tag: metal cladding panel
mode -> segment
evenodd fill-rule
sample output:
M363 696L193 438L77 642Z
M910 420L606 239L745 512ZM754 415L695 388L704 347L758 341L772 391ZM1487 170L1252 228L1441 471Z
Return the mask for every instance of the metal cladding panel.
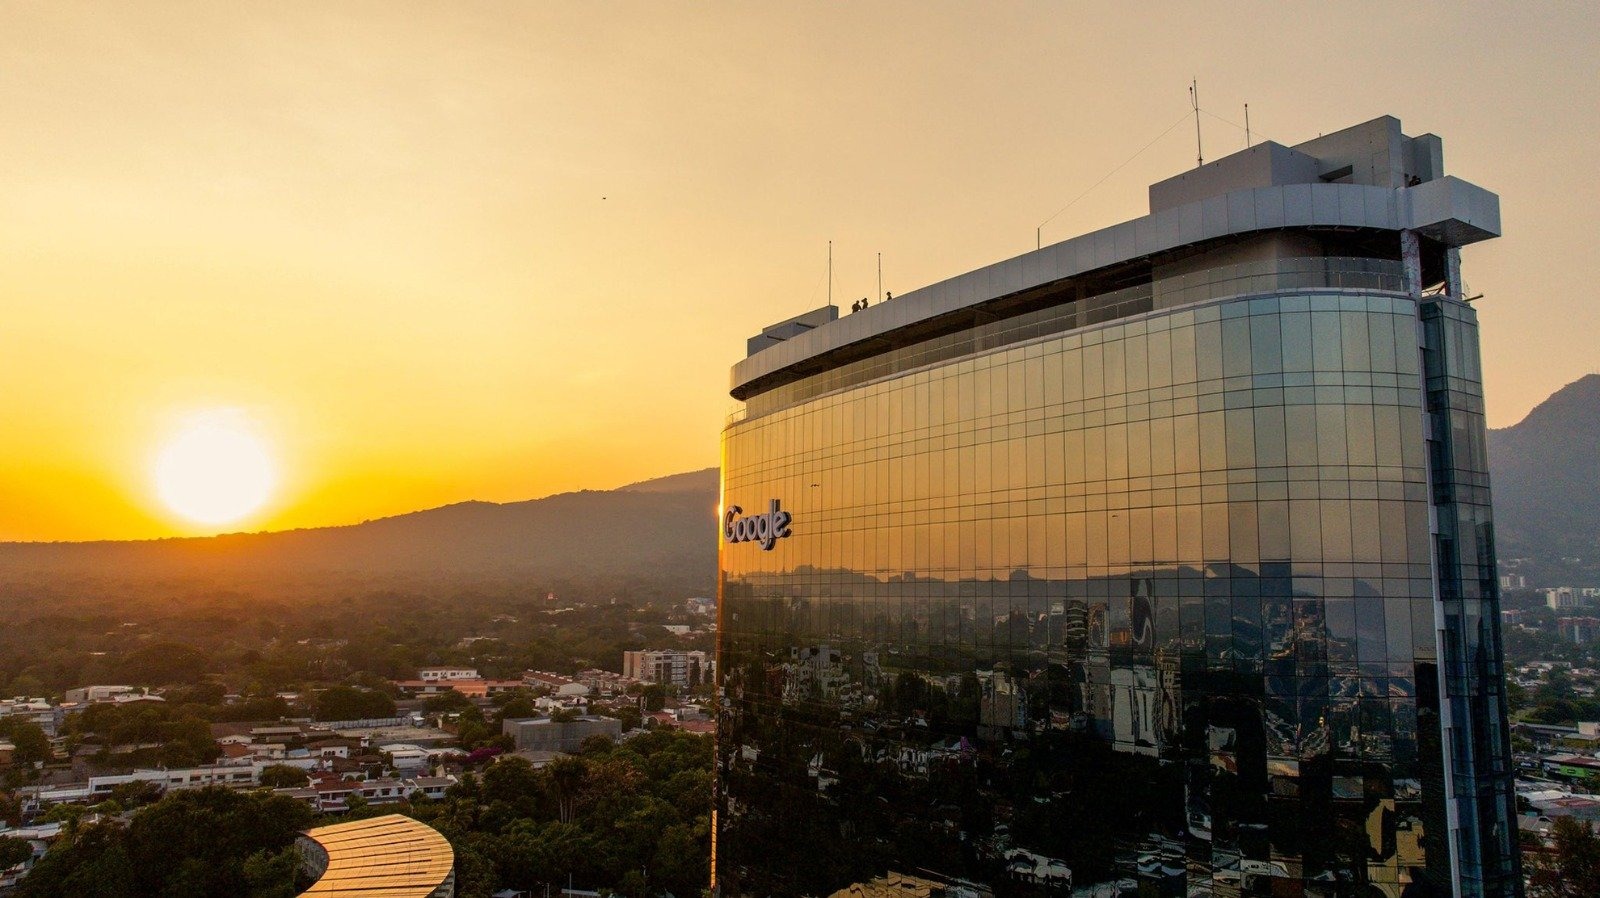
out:
M1202 239L1213 239L1230 234L1228 215L1228 203L1226 195L1218 195L1204 198L1201 202L1202 215L1201 232Z
M1339 188L1345 185L1323 184L1310 185L1312 201L1312 215L1314 221L1336 224L1341 224L1340 215Z
M1137 230L1136 220L1115 226L1111 230L1116 258L1131 258L1139 255L1137 244Z
M1258 229L1270 229L1283 227L1285 222L1283 193L1271 188L1259 188L1251 191L1255 213L1255 224Z
M1149 215L1134 221L1134 250L1137 255L1148 255L1156 251L1158 235L1155 219Z
M400 815L387 816L306 830L305 836L313 841L326 853L328 862L322 876L303 895L329 895L394 896L398 898L427 898L451 875L454 861L453 849L443 836L427 825Z
M1284 228L1353 227L1381 230L1416 229L1439 241L1458 245L1499 235L1499 200L1493 193L1451 176L1402 189L1352 184L1295 184L1238 190L1162 211L1043 248L912 291L756 352L732 367L731 386L738 387L818 355L987 300L1215 238Z
M1499 236L1501 227L1498 197L1489 191L1451 176L1435 180L1406 190L1409 209L1409 226L1438 239L1455 244L1473 242Z
M1364 213L1366 221L1383 221L1398 220L1397 205L1400 194L1396 191L1373 189L1363 192L1365 207Z
M1363 227L1367 225L1367 221L1365 201L1365 191L1358 192L1352 191L1340 191L1337 196L1339 205L1339 224L1349 227Z
M1177 214L1179 225L1179 232L1178 237L1179 245L1197 242L1203 239L1202 209L1200 203L1191 203L1173 210Z
M1306 226L1315 220L1312 197L1312 184L1295 184L1284 187L1282 191L1285 215L1284 226Z
M1257 229L1253 191L1236 191L1226 195L1228 211L1227 219L1230 232L1239 233L1253 231Z

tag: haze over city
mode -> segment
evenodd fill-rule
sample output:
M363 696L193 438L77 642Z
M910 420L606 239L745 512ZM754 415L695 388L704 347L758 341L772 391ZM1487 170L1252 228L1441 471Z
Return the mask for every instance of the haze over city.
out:
M887 290L899 293L1034 247L1036 226L1047 244L1145 211L1145 185L1193 165L1196 149L1186 87L1198 79L1207 159L1244 147L1244 103L1255 139L1293 144L1382 113L1399 115L1409 132L1445 134L1448 170L1503 190L1506 237L1464 252L1482 325L1490 427L1511 425L1553 390L1596 369L1595 266L1583 244L1600 223L1588 152L1600 135L1600 104L1587 45L1597 23L1592 7L1570 7L1532 20L1510 6L1351 7L1315 17L1277 5L1171 6L1132 16L1121 6L875 4L858 8L288 4L244 10L197 4L138 7L67 3L7 6L1 31L0 306L0 540L113 539L341 524L469 499L505 501L618 484L712 464L727 399L727 367L758 328L826 302L826 244L834 241L836 304L876 295L879 252ZM198 439L228 443L233 461L213 479L172 453ZM222 507L197 507L182 496L221 481L242 491Z

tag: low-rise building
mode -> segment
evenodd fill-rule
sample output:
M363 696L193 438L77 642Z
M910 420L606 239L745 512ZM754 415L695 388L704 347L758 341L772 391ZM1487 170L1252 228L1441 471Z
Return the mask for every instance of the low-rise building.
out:
M562 722L548 717L507 719L503 724L503 733L512 737L518 750L549 751L571 753L579 751L584 741L592 736L601 735L615 740L621 737L621 721L614 718L586 715Z
M445 796L446 790L457 782L455 776L419 776L405 781L410 789L409 795L415 793L420 793L428 799L437 800L441 799Z
M1557 619L1557 630L1562 640L1583 646L1600 638L1600 618L1585 616L1562 616Z
M1563 611L1570 610L1578 606L1577 593L1572 587L1554 587L1543 590L1547 606L1552 610Z
M586 696L592 691L589 686L573 678L549 672L528 670L522 674L522 683L530 688L549 690L552 694L560 696Z
M135 687L128 685L91 685L67 690L64 694L64 702L80 704L108 702L120 695L127 695L140 693Z
M692 688L710 680L714 673L714 661L705 651L668 650L625 651L623 659L623 675L643 682L685 688Z
M398 803L418 792L432 799L443 798L446 789L457 782L454 777L376 778L371 779L345 778L325 775L315 777L305 786L273 790L277 793L304 801L318 811L325 813L341 813L349 809L351 797L357 798L369 805L384 805Z
M401 743L392 743L379 746L378 750L389 757L391 766L397 771L408 770L422 770L427 769L431 761L431 753L426 749L416 745Z
M55 737L64 723L65 709L53 704L46 699L19 696L10 699L0 700L0 718L20 718L35 724L49 737Z
M453 898L455 891L454 852L449 842L430 826L400 815L392 815L309 829L297 841L304 875L315 880L302 896L383 896L387 898Z
M1584 755L1559 753L1541 757L1541 766L1547 774L1571 782L1588 784L1600 781L1600 759Z
M418 670L418 679L426 681L471 680L482 679L477 669L473 668L453 667L425 667Z
M329 737L307 742L305 748L311 756L327 758L335 757L342 758L350 758L361 750L361 740L342 737Z
M142 781L158 785L168 790L190 789L216 785L238 788L254 787L258 782L261 769L267 765L264 761L246 764L209 765L189 768L155 769L140 769L127 774L114 774L89 777L87 796L95 800L110 795L116 786Z
M408 694L419 696L439 695L449 691L454 691L472 698L484 698L507 691L524 687L524 682L520 679L447 678L449 679L430 679L400 680L394 681L395 687Z
M589 702L587 696L572 696L551 695L538 697L533 701L536 709L547 714L559 711L572 711L580 714L588 712Z
M638 681L617 673L596 668L592 668L580 672L575 676L575 680L589 689L592 695L607 697L623 694L629 686Z

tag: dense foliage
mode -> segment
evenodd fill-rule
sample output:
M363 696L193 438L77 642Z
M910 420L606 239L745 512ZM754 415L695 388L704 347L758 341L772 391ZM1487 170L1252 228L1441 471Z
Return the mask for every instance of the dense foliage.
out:
M542 893L545 883L556 889L571 881L581 887L603 886L628 895L669 891L678 896L698 896L708 879L712 753L709 739L680 733L658 732L635 737L617 746L597 738L578 756L563 758L537 771L522 758L507 757L490 766L481 778L467 778L438 802L416 801L409 813L445 833L457 850L461 898L482 898L495 888L530 889Z
M580 753L538 769L514 755L493 763L479 776L468 775L443 798L374 807L355 802L349 815L316 820L304 803L265 792L243 793L214 788L173 793L135 812L127 825L110 816L92 824L82 812L65 816L67 831L24 882L20 897L75 895L114 898L230 896L285 898L298 892L292 843L296 832L311 825L398 812L426 822L448 837L457 853L458 897L485 898L498 888L536 889L574 884L632 895L669 891L678 896L699 896L708 881L711 740L681 733L655 731L617 745L597 737Z
M137 702L126 704L101 704L91 705L69 719L67 731L74 744L90 743L100 745L100 750L94 757L95 762L103 766L165 765L171 767L182 767L208 763L217 756L218 749L206 720L196 714L196 706L154 702Z
M681 607L685 593L634 581L555 581L480 589L454 585L404 592L369 588L319 586L315 593L275 584L248 585L241 580L236 592L223 593L198 585L165 583L122 587L0 584L0 601L8 607L7 627L0 630L0 695L56 696L71 688L100 682L166 688L170 703L192 705L207 720L270 720L309 708L319 687L346 685L380 689L387 680L413 678L419 666L468 665L491 677L512 677L528 669L569 673L593 666L620 672L623 651L651 647L712 648L710 636L674 637L659 626ZM295 709L275 695L280 692L301 693L309 707ZM223 703L225 691L245 696L245 703Z
M227 591L201 579L114 583L50 577L30 584L0 577L0 601L9 600L8 626L0 630L0 695L59 696L67 689L94 683L156 688L165 701L96 705L68 718L56 768L85 761L100 771L207 763L219 753L209 724L312 716L325 720L392 716L399 696L390 680L414 678L419 666L472 666L488 677L514 677L529 669L573 673L593 666L620 672L624 650L650 648L711 649L709 633L674 636L662 624L702 622L684 611L685 591L667 581L615 578L483 583L413 581L402 593L367 581L257 582L241 575ZM669 890L681 898L700 894L707 873L711 760L709 739L654 733L617 747L597 744L578 758L536 772L517 759L500 761L441 800L352 809L351 816L401 811L436 824L457 846L461 896L479 898L499 887L553 888L567 882L631 894ZM242 818L271 818L246 794L242 808L175 795L157 800L138 783L93 809L60 805L43 819L63 821L68 830L29 879L28 895L293 895L293 861L281 828L196 851L189 848ZM501 721L534 713L532 692L510 691L482 708L454 693L405 704L447 714L462 746L485 758L506 747ZM49 761L49 744L37 727L17 719L6 725L18 750L9 786L34 777L33 761ZM10 793L0 792L0 820L20 822L20 806ZM634 702L609 709L630 729L641 721ZM640 689L643 707L660 708L665 694ZM300 776L276 770L267 779L287 785Z
M392 717L396 711L395 702L388 694L346 686L336 686L318 693L315 700L315 718L320 721L341 721Z
M1552 830L1555 845L1552 852L1524 852L1528 868L1528 898L1592 898L1600 893L1600 834L1591 823L1564 816L1555 818Z
M18 898L43 898L68 895L101 898L244 896L248 898L288 898L296 893L294 839L298 831L311 824L313 813L303 802L267 793L247 794L216 787L173 793L134 814L127 826L110 817L93 823L73 822L19 887Z

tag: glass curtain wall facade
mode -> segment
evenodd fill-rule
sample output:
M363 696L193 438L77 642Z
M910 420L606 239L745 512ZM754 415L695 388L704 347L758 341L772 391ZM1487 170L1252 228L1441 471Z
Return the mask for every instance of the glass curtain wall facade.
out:
M723 895L823 895L889 871L932 874L980 894L1228 895L1451 895L1452 854L1460 855L1464 894L1512 894L1516 888L1509 777L1484 776L1474 765L1505 758L1499 652L1476 334L1468 306L1395 289L1275 289L1069 330L849 386L730 424L723 437L723 503L761 512L776 498L792 519L784 538L722 543L716 877ZM1471 809L1451 845L1444 777L1452 769ZM1440 628L1452 657L1441 711ZM1436 559L1431 506L1441 522Z

